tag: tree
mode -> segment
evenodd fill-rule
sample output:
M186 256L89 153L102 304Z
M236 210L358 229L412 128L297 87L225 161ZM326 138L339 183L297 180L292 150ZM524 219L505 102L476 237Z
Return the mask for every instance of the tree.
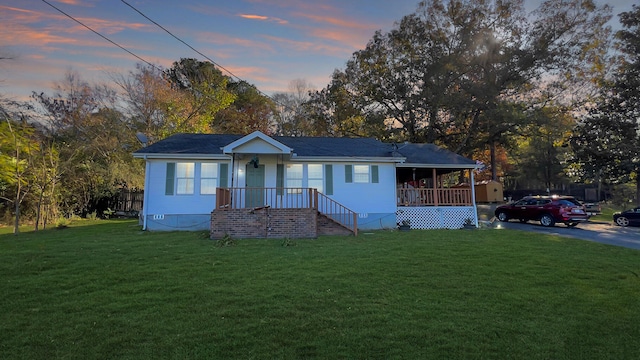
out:
M174 89L181 90L182 96L172 99L168 99L165 107L169 121L166 135L179 132L191 132L202 133L217 132L215 117L218 112L230 106L238 96L228 90L229 78L225 76L211 62L202 62L195 59L188 59L184 58L173 64L171 68L164 71L164 76L171 84Z
M604 87L595 107L585 115L576 128L571 143L576 155L576 161L584 178L600 176L615 184L635 180L636 186L636 202L640 206L640 182L638 178L640 171L640 7L633 5L632 11L619 14L623 29L616 32L616 45L622 54L617 71L608 86Z
M296 79L289 82L288 88L288 92L275 93L273 96L274 101L277 105L277 111L275 119L275 131L278 135L289 136L309 136L314 134L313 128L313 124L305 110L305 104L309 99L309 94L314 90L312 85L303 79Z
M142 186L142 165L132 159L130 153L138 145L135 136L135 131L125 117L115 109L116 98L113 91L104 86L93 86L81 79L77 74L69 73L64 80L56 85L56 90L52 96L42 93L33 96L41 103L52 119L47 125L48 131L43 132L42 144L49 144L42 150L55 151L57 158L48 158L57 166L51 179L51 186L55 188L58 182L64 186L58 186L52 196L59 195L59 203L66 214L76 214L85 215L95 210L101 199L109 198L123 188L138 188Z
M33 162L33 156L39 144L33 138L33 128L24 121L18 122L10 118L6 112L2 111L2 117L0 123L0 158L0 182L7 184L11 189L13 197L1 197L14 205L14 228L13 233L17 235L19 233L19 229L21 214L21 205L33 187L35 176Z
M215 115L213 125L214 130L221 133L244 134L248 134L255 131L260 131L267 134L272 133L272 119L277 110L273 100L261 93L255 86L243 81L230 81L227 88L229 92L235 95L235 99L229 107L219 110Z
M559 188L569 180L565 172L566 164L570 150L566 145L576 121L564 108L557 106L547 106L533 112L528 125L524 127L522 135L514 138L519 146L513 152L513 157L518 166L519 171L518 181L522 184L526 184L526 188L538 188L555 189Z
M150 144L167 136L167 128L172 127L169 123L168 104L177 99L182 97L178 89L172 88L171 83L165 78L162 70L158 67L149 65L137 64L135 71L128 72L127 76L117 74L113 76L113 81L121 90L124 105L121 111L126 117L127 126L135 133L139 132L146 135Z
M426 0L419 3L417 11L405 17L388 33L376 32L365 48L353 54L344 71L336 71L329 86L316 95L315 99L331 101L348 96L353 109L368 123L376 123L381 117L398 129L395 139L416 142L433 142L468 156L477 149L488 147L492 151L507 140L510 135L519 131L521 116L506 118L508 108L519 107L535 108L560 95L570 98L568 91L579 87L574 84L579 80L584 84L601 76L599 65L606 50L608 29L604 26L609 17L610 7L597 7L592 1L576 0L567 1L551 0L544 2L528 21L522 1L482 0ZM337 106L327 104L316 108L331 111ZM333 96L332 91L343 92Z
M354 91L345 73L335 70L331 83L324 89L311 93L308 100L303 106L304 111L310 122L309 128L313 129L313 134L319 136L373 137L380 139L393 139L398 138L387 125L384 113L371 106L362 98L353 96Z

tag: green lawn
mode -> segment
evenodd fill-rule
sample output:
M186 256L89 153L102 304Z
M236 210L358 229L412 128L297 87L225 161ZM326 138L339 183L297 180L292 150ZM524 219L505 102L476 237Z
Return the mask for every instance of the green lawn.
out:
M309 359L640 359L640 251L572 239L506 230L459 230L361 233L358 237L323 237L316 240L238 240L224 248L203 233L143 233L134 221L87 221L73 224L69 229L11 234L0 228L0 344L0 359Z

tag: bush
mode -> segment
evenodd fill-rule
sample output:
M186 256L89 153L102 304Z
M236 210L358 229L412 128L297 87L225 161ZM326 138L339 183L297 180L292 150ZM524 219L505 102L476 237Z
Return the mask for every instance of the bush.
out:
M634 206L636 203L635 194L636 196L635 187L633 184L622 184L618 185L613 185L611 188L611 198L610 202L614 207L623 209L624 210Z
M66 217L61 217L56 220L56 228L59 229L64 229L68 227L72 222L71 219L65 218Z

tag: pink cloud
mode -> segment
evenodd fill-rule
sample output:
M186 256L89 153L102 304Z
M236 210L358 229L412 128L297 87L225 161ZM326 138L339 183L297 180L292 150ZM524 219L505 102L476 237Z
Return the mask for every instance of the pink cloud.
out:
M88 29L61 14L54 14L4 6L0 6L0 11L10 14L8 25L5 30L0 33L0 42L8 41L15 41L24 35L29 40L39 39L41 44L54 43L74 43L78 42L77 34L84 33L89 33ZM141 23L105 20L100 18L78 17L78 20L98 32L106 34L113 34L129 29L137 30L146 29L152 29L149 25ZM47 26L38 29L30 24L48 22ZM37 45L31 42L30 45Z
M260 15L248 14L240 14L237 16L247 19L253 20L257 20L273 22L283 25L289 24L288 23L288 21L279 18Z
M56 2L62 3L68 5L77 5L75 6L82 5L86 5L86 0L85 2L78 0L57 0Z

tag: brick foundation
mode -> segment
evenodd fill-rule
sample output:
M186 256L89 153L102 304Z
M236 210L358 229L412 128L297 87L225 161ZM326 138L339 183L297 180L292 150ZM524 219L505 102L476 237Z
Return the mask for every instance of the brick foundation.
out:
M263 208L255 210L247 209L236 209L214 210L211 214L211 226L210 239L222 239L227 234L234 238L314 238L318 237L317 210L308 208L282 209Z

